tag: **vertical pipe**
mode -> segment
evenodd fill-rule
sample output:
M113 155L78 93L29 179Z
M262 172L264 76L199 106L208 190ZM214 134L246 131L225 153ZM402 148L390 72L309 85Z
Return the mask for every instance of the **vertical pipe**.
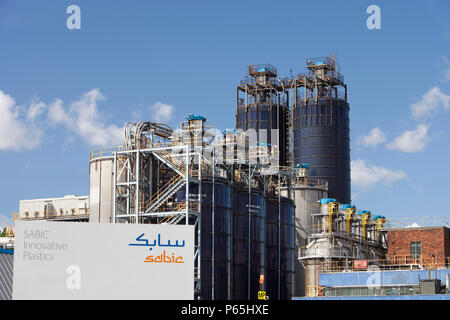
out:
M153 158L151 157L149 157L149 191L148 193L149 199L152 199L153 193Z
M278 172L278 273L277 271L278 277L278 300L282 299L281 298L280 294L281 290L280 286L281 278L281 209L280 180L280 175Z
M212 275L212 300L214 300L214 292L215 292L214 288L215 284L214 282L215 256L215 149L213 149L213 153L212 174L212 231L211 229L212 235L212 265L211 269Z
M140 140L138 140L138 144L136 152L136 178L135 197L136 195L135 204L136 208L135 209L135 223L138 224L139 222L139 206L140 186Z
M198 275L200 286L200 291L201 289L201 277L200 272L201 254L200 250L201 246L201 215L202 217L201 212L202 205L201 201L202 197L201 198L202 192L202 180L201 161L202 163L201 153L198 153L199 161L199 168L198 193L198 210L197 219L198 228L197 232L198 242L198 266L199 268Z
M248 296L248 300L250 300L250 286L251 266L251 164L249 163L248 184L248 236L248 277L247 286Z
M114 151L114 170L113 177L114 181L113 186L113 219L112 223L116 223L116 217L117 213L116 212L116 206L117 194L116 196L117 190L117 151Z
M99 171L100 169L99 179L100 183L99 181L100 188L99 186L99 192L98 215L98 222L101 222L101 214L102 204L101 206L102 200L102 190L101 186L102 182L102 163L103 162L99 161Z
M277 98L277 127L278 133L277 137L278 139L277 143L279 151L279 158L278 160L280 164L280 155L282 154L281 152L285 153L285 150L281 150L282 144L281 142L280 144L280 137L282 136L280 130L280 115L279 117L280 109L280 97L278 93L279 92L276 92ZM273 145L273 142L272 143Z
M130 176L131 166L130 157L131 153L128 153L127 156L128 157L126 161L125 160L125 165L127 168L127 184L126 189L127 187L126 213L128 215L130 215L127 219L129 218L130 221L128 222L131 222L131 216L130 193Z
M189 153L188 147L187 145L184 149L185 153L186 169L186 178L185 176L186 183L186 195L185 199L186 203L185 208L185 224L188 225L189 223L189 179L189 157L188 153Z

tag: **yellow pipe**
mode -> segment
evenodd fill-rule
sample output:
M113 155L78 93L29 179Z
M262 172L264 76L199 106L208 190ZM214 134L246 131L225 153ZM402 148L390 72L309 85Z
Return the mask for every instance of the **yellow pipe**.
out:
M354 214L356 210L355 208L348 208L346 211L346 225L347 235L350 235L351 231L351 222L354 216Z
M362 221L363 227L363 237L365 240L367 236L366 233L366 227L368 223L368 221L370 217L370 213L365 213L364 212Z
M379 234L381 229L383 226L385 222L385 219L380 218L378 219L377 220L377 236L379 239Z
M329 225L329 233L331 234L333 230L332 231L333 218L333 214L337 214L338 204L337 202L332 202L330 203L329 204L329 219L328 223Z

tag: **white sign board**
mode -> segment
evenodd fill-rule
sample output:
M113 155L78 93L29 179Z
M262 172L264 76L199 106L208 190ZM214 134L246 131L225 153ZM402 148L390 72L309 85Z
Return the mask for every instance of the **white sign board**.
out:
M148 299L153 300L194 299L194 227L187 225L118 224L97 223L18 221L15 227L16 238L14 260L13 299Z

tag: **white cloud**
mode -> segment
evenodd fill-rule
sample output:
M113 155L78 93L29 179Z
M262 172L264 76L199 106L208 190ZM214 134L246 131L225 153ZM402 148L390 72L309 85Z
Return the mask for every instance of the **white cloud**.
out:
M358 139L357 144L361 145L365 147L374 147L386 141L386 136L384 132L380 129L377 127L373 129L367 134L368 135L363 136Z
M410 108L412 115L416 120L420 120L429 118L436 114L442 109L446 110L450 109L450 96L444 93L437 87L433 87L427 92L422 96L421 100L411 105Z
M450 80L450 63L446 57L443 58L445 66L444 73L444 77L443 81L445 82L449 82Z
M27 119L31 121L35 121L35 119L39 117L44 111L47 107L48 106L44 103L40 101L39 101L37 97L34 97L27 111Z
M167 122L171 120L175 109L172 105L165 104L160 102L156 102L152 107L151 105L152 117L153 121L160 122Z
M65 127L70 134L68 140L73 141L74 137L79 137L91 146L110 146L123 143L123 128L115 125L106 123L104 113L99 111L98 103L106 99L99 89L93 89L81 95L80 99L66 106L63 100L55 99L51 104L47 104L34 97L28 106L23 107L17 106L14 99L0 90L0 150L14 150L33 149L40 145L44 131L49 125ZM158 102L151 107L153 120L158 122L171 121L175 108L171 105Z
M91 146L104 146L120 144L123 140L123 133L122 128L112 125L107 125L101 120L102 116L99 112L97 106L99 101L105 100L99 89L92 89L82 95L81 99L71 104L68 112L64 108L63 101L58 99L50 105L48 116L49 120L55 124L60 124L64 125L73 133L79 136Z
M425 149L428 139L427 135L429 127L428 125L421 124L414 130L407 130L405 131L393 141L387 144L387 148L392 150L396 150L404 152L409 153L419 152Z
M369 188L378 184L389 185L399 180L406 178L406 174L402 171L398 170L391 170L380 166L376 166L365 160L361 159L351 160L351 177L352 185L360 188L365 189Z
M450 96L444 93L437 87L433 87L421 97L420 101L413 103L410 107L411 116L420 123L415 129L405 131L394 140L385 146L389 149L410 153L419 152L424 150L429 139L427 135L431 124L425 124L426 121L430 122L431 118L440 112L450 109Z
M450 65L444 72L444 82L449 82L450 80Z
M64 104L62 100L58 99L57 99L51 104L50 104L48 112L48 117L51 122L55 124L64 124L68 126L72 125L72 120L70 116L65 112L64 108Z
M0 90L0 150L13 150L34 149L40 144L40 140L42 136L42 131L31 121L39 114L41 106L29 107L26 113L29 115L28 119L21 115L15 101L12 97Z

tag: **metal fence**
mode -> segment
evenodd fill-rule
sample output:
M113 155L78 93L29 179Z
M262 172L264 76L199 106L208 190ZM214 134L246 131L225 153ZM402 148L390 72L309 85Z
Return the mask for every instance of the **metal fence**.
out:
M14 258L11 250L0 249L0 300L12 300L13 278L13 264Z

